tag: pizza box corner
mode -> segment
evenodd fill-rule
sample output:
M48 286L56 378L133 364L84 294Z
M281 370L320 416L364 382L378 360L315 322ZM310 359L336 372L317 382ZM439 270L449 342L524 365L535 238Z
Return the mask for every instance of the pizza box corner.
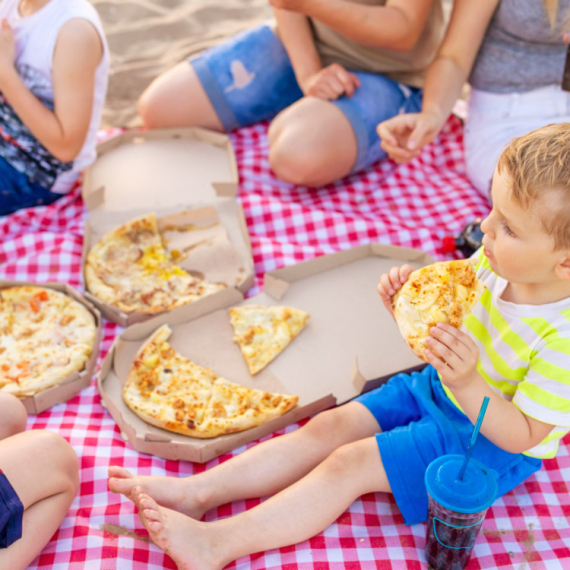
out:
M265 292L245 300L239 292L226 291L225 298L211 299L208 311L189 305L185 317L171 313L127 328L116 340L103 362L97 381L103 404L117 423L123 437L135 450L167 459L206 462L334 405L343 403L380 385L397 372L422 368L425 364L414 355L401 336L394 321L381 304L376 288L379 277L394 265L408 263L418 268L434 261L429 255L416 250L378 244L370 244L316 258L265 274ZM122 389L137 351L149 336L162 324L169 324L172 334L168 342L182 355L231 382L265 391L299 396L299 403L294 409L261 425L237 433L206 439L187 437L147 424L126 406L122 398ZM233 329L229 321L228 308L239 304L286 305L307 311L311 315L308 325L290 345L260 373L251 377L239 348L233 341Z
M65 402L90 385L96 367L102 335L101 313L94 306L69 285L56 282L39 283L35 282L7 280L0 280L0 290L10 287L23 286L36 286L55 290L65 294L87 308L94 318L97 329L93 346L93 351L82 370L74 372L62 380L56 385L32 396L20 399L29 414L38 414L57 404Z
M184 128L147 131L126 131L101 143L98 147L98 159L86 169L83 187L83 198L89 212L86 222L83 252L83 265L92 246L109 231L135 218L152 213L156 214L160 230L169 251L184 252L183 260L179 264L183 269L214 282L222 282L245 293L254 283L254 275L252 253L243 209L237 201L238 173L234 152L228 136L198 128ZM85 296L100 310L104 317L125 327L152 317L141 313L126 314L115 307L103 302L87 291Z

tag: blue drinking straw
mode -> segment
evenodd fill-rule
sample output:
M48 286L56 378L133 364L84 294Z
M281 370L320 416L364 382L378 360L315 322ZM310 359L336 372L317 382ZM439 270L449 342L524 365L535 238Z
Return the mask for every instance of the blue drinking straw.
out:
M458 479L463 480L464 475L467 465L472 454L473 450L488 404L490 399L489 397L485 397L478 416L469 444L468 449L465 455L465 458L459 473Z

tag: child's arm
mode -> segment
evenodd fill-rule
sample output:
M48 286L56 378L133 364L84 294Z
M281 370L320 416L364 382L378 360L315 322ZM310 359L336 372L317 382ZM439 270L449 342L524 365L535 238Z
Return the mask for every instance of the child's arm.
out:
M446 34L437 56L428 68L425 79L422 112L414 114L402 114L381 123L378 127L378 133L382 141L381 146L395 162L406 162L418 155L422 148L436 137L445 123L473 66L490 21L500 0L456 0Z
M355 88L360 85L357 76L335 63L322 69L322 64L313 39L311 27L308 18L302 14L279 9L274 9L278 32L281 40L289 56L298 83L304 95L329 100L335 100L344 93L349 97L353 95Z
M3 20L0 38L0 89L22 121L41 144L58 159L65 162L74 160L82 148L88 131L93 103L95 71L101 60L103 52L101 40L97 31L86 19L73 19L66 23L59 33L54 53L52 74L54 95L54 112L50 111L25 85L14 66L15 54L15 44L12 30L7 22Z
M441 375L443 383L450 389L460 406L471 421L475 424L484 397L488 396L490 400L481 428L481 433L501 449L513 453L521 453L539 444L550 432L554 426L537 420L526 415L514 404L504 399L493 390L477 370L479 355L478 347L467 334L447 324L440 323L430 331L432 335L427 340L431 350L425 352L427 360Z
M418 40L422 32L433 0L387 0L386 5L380 6L357 4L343 0L269 0L274 7L302 13L321 22L347 38L364 45L386 48L396 51L406 51L412 48Z

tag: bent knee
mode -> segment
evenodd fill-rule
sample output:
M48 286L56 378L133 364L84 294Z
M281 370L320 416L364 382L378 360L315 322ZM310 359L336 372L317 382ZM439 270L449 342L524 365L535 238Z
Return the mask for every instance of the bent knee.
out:
M269 158L270 166L277 178L287 183L312 187L320 186L332 181L327 178L326 173L326 158L313 150L309 149L300 145L296 148L292 146L285 148L277 142L270 147Z
M22 432L26 429L27 415L26 409L20 400L11 394L1 392L0 395L0 416L2 419L2 425L0 429L0 440Z
M161 117L163 112L164 102L160 96L153 90L152 85L146 89L140 97L137 104L138 113L142 120L145 127L151 129L161 127L163 122Z
M43 457L49 458L50 469L56 470L62 478L65 477L71 490L77 491L79 484L79 471L78 458L73 448L64 437L54 432L46 430L33 430L27 433L34 437L34 447L41 453Z

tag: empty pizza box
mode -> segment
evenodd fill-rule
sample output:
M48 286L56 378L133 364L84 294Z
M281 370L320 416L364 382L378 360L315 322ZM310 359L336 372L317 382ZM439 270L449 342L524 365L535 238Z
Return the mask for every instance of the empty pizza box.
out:
M20 399L29 414L38 414L54 405L67 401L83 389L89 386L95 370L101 341L101 314L94 306L71 287L65 284L53 282L42 283L6 280L0 280L0 290L10 287L23 286L35 286L52 289L67 295L86 307L94 317L97 330L91 355L87 361L83 370L75 372L65 378L56 385L32 396Z
M193 304L127 328L117 339L103 362L98 378L98 387L104 404L121 429L123 437L138 451L169 459L205 462L336 404L340 404L379 385L397 372L421 368L425 365L411 351L401 336L393 319L383 306L376 290L380 275L395 265L409 263L417 268L434 262L431 257L421 251L377 244L370 244L322 257L267 273L263 293L245 300L238 289L228 289L204 300L203 305ZM163 323L168 323L173 332L169 340L171 346L185 356L231 382L276 393L299 395L298 405L286 414L245 431L209 439L199 439L176 434L148 424L133 413L123 402L122 389L135 355L145 340ZM233 342L233 329L229 321L228 308L239 304L288 305L310 313L308 325L278 357L256 376L251 376L238 345Z
M253 263L248 233L242 208L236 201L238 178L237 168L232 146L228 136L196 128L147 131L128 131L99 144L97 161L86 170L82 196L90 214L86 222L83 256L83 264L92 246L109 231L135 218L151 213L156 213L160 230L168 250L183 254L179 265L190 273L214 282L221 282L242 292L248 291L254 281ZM125 326L146 320L150 317L142 313L125 314L119 309L101 301L87 291L86 296L107 319Z

